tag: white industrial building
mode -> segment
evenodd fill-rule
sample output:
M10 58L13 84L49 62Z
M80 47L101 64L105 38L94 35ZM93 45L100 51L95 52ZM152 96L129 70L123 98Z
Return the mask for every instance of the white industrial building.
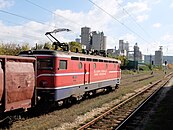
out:
M119 40L119 54L125 56L129 57L128 56L129 48L129 43L127 41L126 44L123 40Z
M92 34L92 49L97 50L106 50L106 35L105 37L103 32L99 32L93 31Z
M93 31L91 33L91 28L87 27L82 27L81 30L81 44L85 45L87 50L98 50L98 51L102 50L106 51L106 35L105 37L103 32L99 32Z

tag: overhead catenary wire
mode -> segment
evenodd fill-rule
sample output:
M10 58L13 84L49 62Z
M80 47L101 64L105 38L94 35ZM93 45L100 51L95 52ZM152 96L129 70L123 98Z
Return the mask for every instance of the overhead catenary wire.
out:
M8 19L8 20L4 18L0 18L4 20L4 21L8 21L7 22L12 24L18 27L22 27L23 25L19 23L12 21ZM31 37L40 38L43 36L39 35L41 36L28 34L25 33L25 34L21 36L28 39L28 36ZM10 37L14 37L15 35L16 38L20 38L20 35L17 35L18 33L14 34ZM2 31L2 30L0 31L7 34L11 34L10 33L9 31ZM18 31L17 29L16 31ZM26 35L27 37L25 37Z
M4 13L18 17L31 21L34 21L44 25L46 25L46 24L37 20L23 16L21 16L21 15L9 12L8 11L0 10L0 12ZM146 40L142 38L142 37L132 30L127 26L123 23L121 22L110 14L96 4L90 0L89 1L91 2L96 6L98 7L107 14L116 20L121 24L127 28L129 30L145 41L146 41ZM48 12L59 16L75 24L79 25L81 25L64 17L60 15L56 14L53 12L45 8L34 3L29 0L24 0L31 4L40 8ZM50 26L49 24L48 26ZM53 27L55 27L54 25Z
M41 8L42 10L46 11L52 14L59 16L62 18L74 24L78 25L77 25L82 27L83 25L80 24L76 22L73 21L68 19L68 18L64 17L63 16L55 13L53 11L51 11L48 9L44 7L41 6L35 3L30 1L30 0L25 0L27 2L37 7ZM76 34L73 30L71 31ZM115 38L112 37L114 40ZM111 37L111 36L110 37Z
M89 1L99 8L105 13L110 16L115 20L121 24L123 26L128 29L128 30L136 35L146 42L149 42L146 40L137 33L130 28L126 25L117 19L112 15L96 4L90 0ZM39 5L34 3L29 0L24 0L31 4L40 8L48 12L59 16L66 20L68 20L68 21L77 25L81 25L76 22L69 20L69 19L62 16L53 12L54 11L51 11ZM0 12L6 13L12 15L16 16L17 17L23 18L24 19L33 21L46 25L46 24L37 20L23 16L13 13L2 10L0 10ZM48 26L50 26L49 24ZM55 27L54 25L53 27Z
M0 8L0 12L3 13L14 16L20 18L30 21L36 22L42 24L42 25L46 25L46 26L50 27L50 26L54 28L58 28L58 27L48 24L45 23L32 18L27 18L29 17L24 16L14 13L7 11L1 10ZM73 32L75 35L77 34L73 31Z
M59 16L64 19L72 23L82 27L84 25L82 25L78 23L68 19L68 18L62 16L51 11L46 8L39 5L35 3L30 1L31 0L24 0L27 2L31 4L44 10L52 14ZM71 31L74 32L76 34L73 30ZM112 38L114 39L113 36ZM111 37L111 36L110 35L110 37Z
M37 7L38 7L43 10L55 15L56 16L58 16L64 19L65 20L69 21L71 23L75 24L79 26L83 26L82 25L65 17L61 15L57 14L50 10L35 3L30 1L31 0L24 0L27 2ZM76 36L77 33L73 31L72 31Z
M46 8L39 5L35 3L30 1L31 0L24 0L29 3L42 9L50 13L58 16L70 22L79 26L83 26L78 23L67 18L61 15L57 14L50 10L46 9Z
M65 17L61 15L57 14L50 10L35 3L30 1L31 0L24 0L27 2L30 4L31 4L45 11L55 15L56 16L58 16L65 20L69 21L69 22L79 26L83 26L82 25ZM78 35L78 34L72 30L71 32L75 34L77 37Z
M1 10L0 11L0 12L4 13L18 17L23 19L36 22L41 24L46 25L45 23L32 19L27 17L23 16L13 13L7 11ZM38 38L40 36L35 36L27 34L27 36L33 37L37 37ZM10 32L6 32L4 33L8 33ZM11 23L15 23L13 22L11 22L10 20ZM9 22L9 20L7 20L8 22ZM16 22L15 24L17 25ZM17 34L16 36L18 37ZM48 24L47 26L49 26ZM19 24L18 23L18 25L19 25ZM25 33L25 35L26 35L26 34ZM40 37L41 39L41 36Z
M38 21L34 19L23 16L17 14L2 10L0 10L0 12L6 13L14 16L22 18L28 20L37 22L45 25L45 23ZM116 20L121 24L127 28L129 30L140 37L141 37L141 40L142 38L145 42L145 39L144 39L135 32L129 28L129 27L125 25L121 22L108 13L103 9L97 5L93 2L93 5L94 4L102 10L107 14L109 15ZM56 15L58 15L53 12L49 10L34 3L28 0L24 0L26 1L33 5L38 7L50 13L51 13ZM78 25L79 25L79 24L70 20L66 18L61 16L63 18ZM92 2L91 0L88 1Z
M91 0L88 0L88 1L104 12L104 13L108 15L116 21L123 26L128 30L137 36L144 41L148 43L150 43L141 36L130 28L119 20L109 13L104 9L97 4Z
M116 0L118 5L120 6L118 7L121 7L126 14L130 16L130 17L134 22L144 33L148 35L148 37L150 37L154 43L157 43L149 33L138 23L136 21L133 15L128 12L118 1L119 0Z
M0 9L0 12L4 13L18 17L26 20L38 22L38 23L46 25L45 24L45 23L38 21L34 19L30 18L20 15L19 15L15 13L13 13L6 11Z

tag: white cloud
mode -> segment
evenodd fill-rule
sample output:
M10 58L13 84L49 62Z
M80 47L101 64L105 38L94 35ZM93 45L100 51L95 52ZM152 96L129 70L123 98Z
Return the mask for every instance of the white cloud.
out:
M143 15L141 15L137 16L137 22L142 22L148 19L149 16L145 14Z
M118 39L123 39L124 41L128 41L130 43L134 43L137 38L132 34L126 34L122 36Z
M161 42L162 40L161 44L163 47L163 54L166 55L172 55L173 53L172 54L173 50L173 46L172 48L173 42L173 34L169 33L167 33L162 37L161 38Z
M136 13L140 13L138 12L142 13L140 12L150 11L151 9L149 7L148 3L144 1L145 2L139 2L141 1L137 2L133 2L135 3L128 2L126 6L126 7L128 10L129 11L135 14Z
M124 7L127 11L129 13L135 18L136 18L137 23L138 22L142 22L149 19L149 12L152 11L152 7L155 5L160 3L162 1L160 0L139 0L136 2L128 2Z
M172 35L168 33L166 34L161 38L164 42L169 43L173 43L173 35Z
M160 28L161 27L161 23L156 23L152 25L154 26L152 27L156 28Z
M170 6L172 9L173 7L173 0L172 0Z
M4 25L1 21L0 23L0 27L1 29L0 34L1 38L0 36L0 41L4 42L8 42L19 43L27 42L31 43L31 46L35 44L35 42L33 41L39 40L41 43L43 40L43 38L45 42L46 40L46 36L44 39L44 37L45 29L44 31L45 26L35 22L30 22L20 26L8 26Z
M83 12L78 13L70 11L71 10L56 10L55 12L57 15L54 21L56 26L60 27L61 26L67 27L75 31L75 32L79 32L81 25L84 26L88 26L91 27L92 30L102 31L106 32L106 31L110 30L109 24L112 23L116 24L121 27L123 27L123 26L119 24L119 22L111 17L97 7L93 5L92 9L85 13ZM128 14L124 14L121 6L120 8L116 0L112 0L108 2L105 0L99 1L101 0L94 0L95 3L100 7L113 16L121 22L122 18L124 19L128 19L130 17L126 15ZM140 2L142 1L131 3L129 2L123 7L130 13L136 14L134 15L137 16L137 21L140 22L141 22L148 19L148 15L146 13L151 10L150 9L147 2ZM58 16L60 15L66 18L70 19L70 21L69 20L63 20L65 19ZM73 23L79 23L79 25ZM121 3L122 3L122 1L118 1ZM142 13L144 15L139 15ZM73 22L71 22L71 21L75 21Z
M0 0L0 9L9 7L13 5L14 3L14 1L10 0Z
M20 41L28 41L32 43L38 40L43 41L48 41L44 35L46 31L51 31L56 28L68 28L74 31L70 33L57 33L56 35L60 41L64 41L73 40L78 36L80 35L80 30L82 26L86 26L91 27L92 31L96 30L97 31L103 31L105 35L109 36L113 36L119 37L130 43L134 43L137 39L134 35L130 34L130 30L125 30L125 35L120 37L120 35L122 35L117 28L121 27L120 31L125 27L121 25L121 24L101 10L97 7L93 5L91 9L87 12L74 12L70 10L62 10L58 9L53 12L58 15L53 15L53 20L51 21L47 21L48 26L40 24L36 22L30 22L23 24L25 25L17 26L6 26L2 23L1 22L0 26L2 33L0 33L1 40L9 40L20 39ZM102 8L107 12L123 23L122 20L127 21L128 21L129 17L128 15L124 13L121 7L120 8L117 2L121 3L122 4L124 9L125 9L136 18L138 22L141 22L148 19L149 18L148 13L151 9L150 4L151 6L151 1L155 1L153 0L145 0L144 2L140 0L136 2L132 2L124 3L120 0L110 0L109 2L106 0L93 0L96 4ZM115 40L108 37L107 40L107 46L109 47L113 47ZM3 2L7 2L6 6L2 6L3 7L7 7L11 4L7 4L9 2L13 2L11 1L4 0L0 0L0 9L1 7L1 1ZM127 25L129 28L131 28L131 26ZM10 37L14 35L14 38ZM117 43L119 39L116 39ZM78 34L73 33L73 32L78 32L76 33Z

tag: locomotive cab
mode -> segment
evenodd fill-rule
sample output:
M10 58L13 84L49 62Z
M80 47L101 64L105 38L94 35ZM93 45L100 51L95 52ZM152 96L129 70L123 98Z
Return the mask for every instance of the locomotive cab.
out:
M37 74L38 72L37 77L37 94L41 100L46 101L53 101L54 99L54 91L49 88L53 88L55 87L54 82L55 67L54 63L55 65L55 59L51 57L46 57L38 56L37 59Z
M54 81L53 77L49 76L50 75L54 74L54 59L48 58L42 58L38 57L37 60L37 70L38 74L37 79L38 83L37 86L43 88L50 87L54 85L54 83L53 85Z

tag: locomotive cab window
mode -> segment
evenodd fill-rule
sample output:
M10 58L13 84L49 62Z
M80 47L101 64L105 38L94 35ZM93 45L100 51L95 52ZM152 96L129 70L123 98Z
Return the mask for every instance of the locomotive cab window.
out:
M43 69L47 69L48 70L53 69L53 59L38 59L37 64L37 66L39 70Z
M67 69L67 60L60 60L59 65L59 70L63 70Z

